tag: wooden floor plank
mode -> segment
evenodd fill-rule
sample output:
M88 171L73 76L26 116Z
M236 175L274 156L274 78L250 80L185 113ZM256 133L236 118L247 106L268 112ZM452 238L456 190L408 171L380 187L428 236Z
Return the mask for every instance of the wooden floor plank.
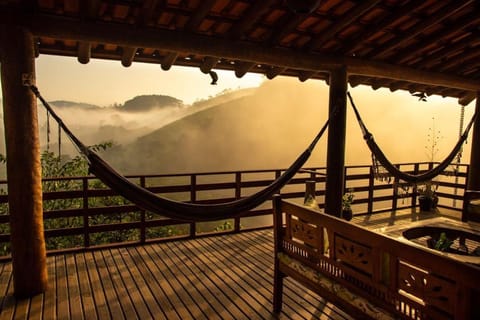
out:
M181 319L184 314L180 314L180 310L177 310L176 306L178 305L178 299L169 286L162 286L162 274L158 270L156 263L152 261L152 258L144 248L148 246L143 247L137 247L138 256L133 256L135 262L146 283L147 283L152 293L156 298L162 311L165 319Z
M185 267L180 259L173 253L169 247L164 245L162 246L157 246L157 253L160 257L164 257L170 261L168 265L170 270L178 282L179 287L186 291L191 298L192 303L196 304L202 313L202 317L211 320L220 319L219 313L224 311L220 308L216 310L212 306L218 304L215 299L207 300L204 296L197 288L197 283L202 281L201 280L193 281L193 275L190 273L188 278L185 274Z
M284 300L288 301L288 304L292 304L297 306L298 310L306 309L304 315L312 314L315 317L320 309L321 319L329 316L333 319L350 319L351 317L309 290L304 290L300 293L297 289L297 283L288 278L285 280L284 296ZM243 246L239 249L252 257L249 258L253 263L260 262L259 268L268 268L269 272L268 279L273 287L273 233L268 231L259 233L256 232L239 234L238 240L234 242L227 238L225 242L237 247L242 244L247 244Z
M127 251L120 249L110 251L114 260L119 274L125 287L126 292L129 295L136 313L137 317L141 319L147 319L153 317L149 310L143 298L135 281L132 277L131 269L136 269L134 265L130 264L127 264L123 258L123 255L128 255Z
M69 302L67 282L66 265L65 261L66 257L65 255L55 256L55 263L56 271L55 269L56 281L57 284L56 289L57 317L59 319L66 319L70 318Z
M80 293L80 287L78 279L78 273L76 261L75 256L70 254L66 256L66 271L67 279L68 295L69 299L68 300L70 308L70 314L71 318L78 319L83 319L84 317L82 305L82 301Z
M99 269L94 256L93 252L87 252L83 255L87 272L87 273L84 277L90 279L90 285L92 289L93 299L95 306L95 312L98 319L107 319L111 317L105 294L100 277Z
M12 267L12 263L6 263L1 266L0 281L0 293L1 297L0 302L0 319L11 319L13 311L12 304L16 303L11 295L12 291L10 286L13 286Z
M206 249L201 246L198 241L188 241L188 248L194 256L198 257L206 267L208 271L206 275L219 285L227 295L233 298L235 302L243 312L239 316L245 316L249 318L264 318L268 316L269 312L263 308L263 306L253 299L246 288L245 290L246 285L243 280L233 273L224 271L229 269L220 261L215 259Z
M128 269L131 275L132 279L135 283L137 287L138 294L144 302L147 310L150 315L149 317L157 317L162 314L162 311L158 304L158 302L149 287L144 278L142 273L132 256L133 255L138 254L136 250L129 248L121 248L120 251L123 261ZM145 311L138 310L137 304L135 302L135 307L139 313L141 319L142 315L147 318Z
M94 255L96 265L98 269L99 274L99 278L102 285L100 289L104 292L108 308L109 308L111 318L120 319L125 319L125 318L120 302L120 300L117 295L112 281L110 275L110 271L107 265L102 251L96 251L92 254Z
M125 286L125 284L123 280L125 275L122 273L126 269L119 270L116 265L112 255L112 251L116 251L118 249L113 249L109 250L104 250L102 251L108 270L109 275L117 298L123 310L123 313L126 319L133 319L138 317L129 292Z
M178 266L184 273L192 284L209 303L212 309L213 314L207 313L208 316L214 318L219 317L222 319L226 319L233 318L235 310L230 310L233 308L226 308L224 304L227 299L220 292L213 283L209 283L210 280L202 276L202 272L194 262L192 259L186 259L185 252L181 251L176 244L168 243L166 253L174 256L174 261L178 261ZM209 312L208 308L206 312Z
M85 254L78 254L75 258L76 265L77 269L77 280L79 284L79 292L81 300L80 303L85 320L86 319L97 319L97 314L95 308L94 294L92 290L91 281L89 276L87 267L85 259Z
M282 312L278 315L272 314L273 268L273 234L271 229L229 235L217 236L123 248L53 256L46 258L49 277L49 290L44 294L35 296L31 299L17 300L13 297L12 264L8 262L0 264L0 319L131 319L188 319L320 319L325 320L352 319L333 305L289 278L285 278ZM386 215L368 220L368 228L384 224L390 217ZM397 215L403 222L416 218Z
M47 291L43 294L43 302L42 319L55 319L56 315L56 302L55 304L56 296L56 275L55 273L56 269L55 265L56 261L55 257L51 256L47 258L47 263L48 283L48 287Z
M188 295L184 290L178 290L178 286L168 267L165 257L159 257L155 250L157 246L145 246L144 249L147 252L153 263L152 267L155 273L157 273L161 279L160 285L163 287L178 314L183 319L188 318L192 318L203 316L197 306L195 305L193 310L189 310L188 306L191 305L192 301Z
M269 288L273 288L273 248L271 243L272 239L268 237L268 241L265 241L265 246L266 253L261 252L264 245L261 240L257 243L250 239L249 235L243 237L238 239L234 243L230 243L228 238L225 239L225 244L227 247L229 243L233 246L234 250L239 250L245 254L248 261L252 261L250 264L257 266L252 270L263 270L262 274L264 278L268 283ZM289 286L285 285L284 294L283 298L285 303L282 312L284 315L297 314L305 318L317 318L316 313L317 299L315 297L307 295L307 291L303 290L291 290ZM254 234L250 237L257 239L257 235ZM291 306L293 310L287 308ZM289 282L287 278L286 284Z

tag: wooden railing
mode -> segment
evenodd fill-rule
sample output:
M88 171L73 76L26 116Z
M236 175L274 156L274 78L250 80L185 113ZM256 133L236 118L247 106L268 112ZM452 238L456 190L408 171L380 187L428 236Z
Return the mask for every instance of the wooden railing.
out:
M189 223L163 217L143 210L119 196L99 182L94 176L84 177L54 178L44 179L44 214L47 249L51 252L70 250L82 250L93 247L135 244L172 239L197 237L217 233L232 233L272 226L272 206L270 201L236 218L213 222ZM159 175L128 176L129 179L157 194L178 200L196 203L217 203L226 202L250 195L268 185L283 172L283 169L269 170ZM416 191L410 186L407 196L402 196L399 181L377 181L371 166L348 166L345 170L345 188L353 190L355 197L353 207L354 215L360 215L412 207L416 205ZM306 168L298 173L282 190L282 198L303 201L306 181L315 181L317 202L323 208L325 192L325 168ZM460 210L462 206L462 199L468 169L467 165L460 165L456 177L441 176L437 193L440 197L439 206ZM9 224L7 181L0 181L0 256L9 254ZM432 164L425 163L399 164L402 171L420 172L429 168Z

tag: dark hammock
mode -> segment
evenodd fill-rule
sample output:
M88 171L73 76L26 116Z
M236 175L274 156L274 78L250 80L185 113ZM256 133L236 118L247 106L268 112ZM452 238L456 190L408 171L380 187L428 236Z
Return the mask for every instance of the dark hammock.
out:
M149 211L171 218L186 221L208 221L217 220L235 217L256 207L266 201L283 187L296 173L306 162L315 146L328 127L328 119L312 142L308 147L285 172L264 189L250 196L229 202L216 204L197 204L177 201L161 197L133 183L118 173L95 153L82 143L69 129L43 98L36 87L31 84L30 88L73 142L87 159L89 163L89 170L93 174L109 187L116 192L143 209Z
M417 184L431 180L444 171L455 158L460 151L463 144L466 140L469 132L475 120L477 113L474 114L470 122L465 129L459 140L449 155L435 167L429 170L416 175L400 171L398 168L389 161L383 152L376 143L372 135L366 127L361 117L350 93L347 92L350 102L362 131L364 139L375 158L392 176L399 179L410 183Z

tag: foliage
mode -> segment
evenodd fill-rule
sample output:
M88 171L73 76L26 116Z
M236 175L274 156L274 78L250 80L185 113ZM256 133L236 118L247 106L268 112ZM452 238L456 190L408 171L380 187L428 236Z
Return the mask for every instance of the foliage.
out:
M44 151L41 155L41 161L43 180L42 186L44 194L66 191L82 191L85 178L77 178L88 176L88 162L81 155L71 158L67 156L60 157L49 151ZM55 214L61 215L70 209L81 209L84 205L82 196L78 198L73 198L49 200L44 199L43 210L50 213L50 217L44 218L44 227L46 231L53 230L84 227L85 221L83 216L70 216L63 214L65 217L52 218ZM134 241L140 238L139 229L129 229L106 232L90 233L89 240L90 245L97 245L115 242ZM91 215L87 217L88 226L96 226L136 222L141 221L142 211L134 212ZM59 249L85 246L84 234L77 235L50 237L46 238L47 249ZM131 202L120 196L103 196L101 197L88 197L88 208L128 205ZM147 229L147 238L165 237L186 234L183 229L170 226ZM106 189L105 185L97 179L87 179L89 190ZM105 142L88 147L94 151L101 152L113 146L112 142ZM0 256L9 254L10 250L9 243L3 243L0 247ZM9 223L0 224L0 234L6 234L10 232ZM8 203L1 203L0 208L0 214L8 214ZM146 220L154 219L157 215L145 212ZM0 161L6 161L5 157L0 154ZM2 188L0 194L7 194ZM64 177L70 177L70 179L61 179Z
M351 209L351 205L353 202L355 196L353 192L353 189L349 189L342 197L342 210L349 210Z
M439 239L437 240L435 244L434 249L441 251L446 251L450 248L453 243L453 241L447 238L445 231L444 233L443 231L440 235Z
M428 181L418 187L417 185L417 190L419 194L419 195L424 196L430 198L435 198L436 196L436 191L438 188L438 184L432 181Z

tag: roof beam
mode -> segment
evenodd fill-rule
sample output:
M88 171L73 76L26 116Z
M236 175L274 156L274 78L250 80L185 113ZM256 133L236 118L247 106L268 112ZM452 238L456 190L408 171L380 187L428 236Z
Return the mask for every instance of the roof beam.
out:
M349 73L417 83L442 86L466 90L475 91L480 90L480 80L461 77L449 74L429 72L387 63L352 57L341 57L333 55L317 54L310 54L299 52L294 52L279 48L267 48L238 41L234 43L226 39L213 38L206 36L191 33L143 27L133 28L127 25L121 25L109 23L97 23L59 18L37 14L35 15L21 15L11 21L22 24L30 28L35 36L44 36L61 39L115 44L121 46L160 48L164 50L224 58L230 60L238 60L258 64L272 65L294 69L317 71L328 71L345 64ZM4 18L1 13L0 18Z
M393 15L388 15L382 20L376 24L369 28L364 32L349 41L349 45L343 47L344 53L352 53L359 47L366 44L365 43L368 39L380 31L385 29L389 26L394 23L398 20L416 10L421 10L424 6L428 5L428 1L420 2L414 0L409 3L405 6L403 6L399 9L395 11Z
M324 32L322 32L320 36L312 39L306 46L308 51L312 51L324 44L328 41L338 32L342 30L370 10L382 0L370 0L368 1L362 1L359 5L354 7L354 9L350 10L340 21L331 26Z
M91 54L91 44L90 42L80 41L78 43L78 49L77 58L79 62L83 64L87 64L90 60Z
M236 77L241 78L252 69L255 65L255 63L253 62L242 62L240 61L235 63L235 73Z
M135 47L125 46L127 47L123 47L123 54L122 52L121 62L124 67L129 67L132 63L134 58L137 51L137 48Z
M234 39L238 39L242 37L263 15L271 9L270 7L276 0L264 0L262 1L255 1L249 8L241 20L238 21L231 29L230 33L230 37Z
M383 46L379 48L375 48L374 52L368 58L376 58L382 56L392 51L406 42L414 38L420 34L426 29L430 28L433 24L437 24L442 21L455 14L466 7L472 4L476 0L468 0L463 2L458 1L454 1L449 5L445 7L438 12L434 14L427 19L422 20L419 24L406 31L405 35L402 37L396 37L386 42Z
M178 57L179 54L176 52L169 52L163 59L161 63L161 66L162 70L167 71L168 71L175 62Z
M195 13L190 19L185 26L185 30L190 31L194 31L198 28L202 21L207 15L216 1L217 0L205 0L201 2L200 3L200 4L196 10L195 9Z
M206 74L210 72L217 64L220 58L208 56L206 57L205 57L200 67L201 72Z
M288 69L284 67L279 67L273 66L267 70L266 74L265 74L268 79L271 80L282 73Z
M392 60L396 61L401 64L405 63L413 58L417 56L421 56L426 47L428 48L428 44L433 44L442 41L446 36L444 30L441 30L436 33L437 34L426 36L419 40L417 45L412 47L408 47L402 50L393 56ZM448 25L444 27L448 30L448 35L452 35L462 30L469 28L471 25L476 24L480 21L480 17L477 12L470 13L470 15L459 20L459 22L453 25Z

